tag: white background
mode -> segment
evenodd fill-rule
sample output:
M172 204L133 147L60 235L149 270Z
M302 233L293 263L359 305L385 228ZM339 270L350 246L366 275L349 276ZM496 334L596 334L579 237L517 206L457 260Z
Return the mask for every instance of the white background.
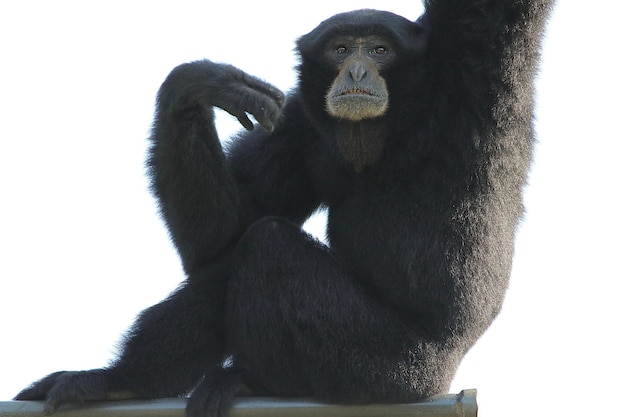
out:
M7 400L32 381L54 370L102 367L114 356L115 344L139 311L163 299L184 277L148 190L143 167L156 90L176 64L205 57L231 63L286 90L295 83L293 41L325 18L340 11L366 7L386 9L415 20L422 10L418 1L199 1L15 1L0 3L0 400ZM526 196L527 216L520 229L511 285L501 316L462 363L451 391L477 387L482 417L534 415L596 415L623 412L625 298L624 245L625 115L624 13L626 8L619 0L563 0L556 9L548 29L538 87L536 124L539 142ZM224 138L238 127L226 115L217 121ZM320 226L314 222L310 229L321 235Z

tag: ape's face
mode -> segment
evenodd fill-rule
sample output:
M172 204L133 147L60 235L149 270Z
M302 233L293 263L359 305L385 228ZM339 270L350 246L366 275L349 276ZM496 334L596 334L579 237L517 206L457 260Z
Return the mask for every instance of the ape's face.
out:
M408 64L425 49L424 27L420 24L391 13L372 10L360 10L333 16L299 39L298 48L303 61L300 70L301 88L311 108L317 112L321 108L319 99L324 101L323 110L334 119L355 122L377 118L386 114L390 103L389 80L384 78L390 68Z
M336 66L338 74L328 91L326 97L326 109L330 115L336 118L355 121L382 116L388 108L389 96L385 80L380 73L381 68L387 66L394 60L395 54L390 42L382 36L357 37L353 36L340 36L330 40L325 46L324 53L329 61Z
M387 128L389 124L404 123L404 120L391 121L387 119L394 107L415 107L414 99L409 103L400 98L405 94L397 89L416 89L417 71L412 69L419 64L419 58L425 49L426 39L423 26L392 13L372 10L359 10L333 16L299 39L297 47L303 61L300 67L300 96L303 101L304 108L331 148L335 147L344 158L358 172L380 160L387 142ZM404 73L412 74L408 80Z

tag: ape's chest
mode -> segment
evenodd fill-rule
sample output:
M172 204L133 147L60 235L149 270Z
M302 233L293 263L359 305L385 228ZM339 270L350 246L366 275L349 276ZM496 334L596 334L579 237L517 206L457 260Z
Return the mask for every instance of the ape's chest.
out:
M390 193L385 195L349 198L340 204L329 207L328 222L328 237L331 248L352 265L356 265L359 270L370 275L383 277L411 275L415 262L429 256L430 249L425 238L432 236L436 224L441 224L440 219L429 218L428 214L421 209L418 201L411 204L400 201L403 197Z

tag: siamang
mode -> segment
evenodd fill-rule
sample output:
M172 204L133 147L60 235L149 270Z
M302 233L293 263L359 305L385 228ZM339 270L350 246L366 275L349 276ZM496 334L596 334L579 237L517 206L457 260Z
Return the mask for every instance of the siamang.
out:
M242 385L260 395L305 396L333 403L406 402L447 391L460 360L494 320L502 305L510 273L516 227L523 212L522 195L533 150L533 80L538 66L540 42L553 0L425 0L425 13L414 22L385 11L362 10L335 15L296 41L300 58L298 86L286 97L274 87L234 67L205 60L183 64L173 70L160 87L147 164L153 189L188 279L164 301L142 312L124 339L117 359L108 368L52 373L17 395L16 400L45 400L44 411L52 414L63 403L105 399L188 396L187 414L193 417L224 415ZM248 130L222 148L214 123L214 107L230 112ZM301 224L320 206L328 208L327 246L301 231Z

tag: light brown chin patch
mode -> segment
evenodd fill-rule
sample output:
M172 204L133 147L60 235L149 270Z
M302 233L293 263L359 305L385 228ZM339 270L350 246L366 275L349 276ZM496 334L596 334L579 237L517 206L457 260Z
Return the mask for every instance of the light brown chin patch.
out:
M352 121L359 121L383 116L386 112L388 107L388 100L387 96L378 96L355 90L346 92L338 95L327 95L326 100L326 108L329 114L335 118Z

